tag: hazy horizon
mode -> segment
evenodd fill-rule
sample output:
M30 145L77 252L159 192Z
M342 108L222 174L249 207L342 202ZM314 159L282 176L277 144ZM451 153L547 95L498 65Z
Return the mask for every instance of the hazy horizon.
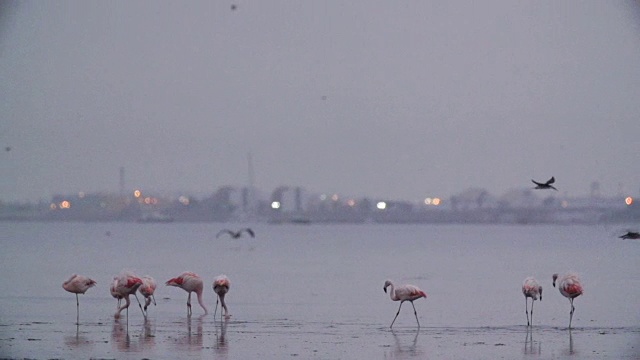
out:
M640 5L639 1L528 2L492 1L418 2L351 1L301 2L284 0L253 3L235 2L3 2L0 6L0 150L0 199L10 201L47 199L56 194L119 190L119 167L126 168L126 187L165 191L213 192L222 185L249 185L247 155L253 154L254 186L267 192L281 185L302 186L311 191L410 200L433 196L447 197L476 186L498 196L512 189L532 187L531 179L545 181L555 175L559 195L588 196L592 182L599 182L602 195L640 194L640 54Z

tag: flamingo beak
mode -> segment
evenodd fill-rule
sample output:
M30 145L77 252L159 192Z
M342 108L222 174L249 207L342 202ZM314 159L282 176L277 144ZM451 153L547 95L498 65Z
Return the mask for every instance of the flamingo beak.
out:
M383 288L384 292L387 293L387 290L386 289L388 288L384 287Z

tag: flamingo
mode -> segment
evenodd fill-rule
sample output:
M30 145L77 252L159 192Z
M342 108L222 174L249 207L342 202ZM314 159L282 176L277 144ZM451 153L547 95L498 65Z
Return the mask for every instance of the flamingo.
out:
M157 286L155 280L151 277L146 275L141 278L143 284L137 289L145 298L144 312L147 313L147 309L153 299L154 307L156 304L154 293Z
M79 325L79 301L78 294L83 294L90 288L96 285L98 283L92 279L82 275L72 274L69 279L62 284L63 289L76 295L77 307L77 322Z
M114 277L114 281L112 285L112 295L117 298L120 297L125 300L125 304L118 307L116 313L114 314L114 318L118 319L122 310L127 309L127 321L128 319L128 308L130 304L129 296L133 294L136 298L145 318L147 318L137 297L136 292L142 284L142 280L135 275L129 272L123 271L118 276Z
M404 301L410 301L414 309L414 314L416 318L419 328L420 324L417 316L417 312L413 303L413 301L423 297L427 299L427 294L420 289L416 286L408 284L395 287L391 280L386 280L384 284L383 290L387 293L387 287L392 287L389 293L392 301L400 301L400 305L394 319L391 324L391 329L400 311L402 305Z
M225 314L225 318L229 318L228 310L224 299L226 294L230 288L230 281L226 275L220 275L215 278L212 286L214 291L218 295L218 299L216 302L216 306L214 312L214 320L217 309L218 301L219 300L223 309Z
M191 307L191 291L196 293L198 302L205 312L205 316L208 312L206 306L204 305L202 296L203 292L203 281L200 276L192 272L184 272L177 277L166 281L165 285L178 287L188 292L187 306L188 312L188 316L191 316L192 312Z
M534 277L527 277L524 281L522 287L522 291L525 297L525 312L527 316L527 326L532 325L533 321L533 307L534 301L538 299L538 295L540 298L540 302L542 299L542 288ZM528 301L528 297L532 298L532 308L530 312L531 314L531 323L529 322Z
M537 186L533 189L552 189L558 191L552 184L555 182L555 178L553 176L545 183L541 183L534 180L532 179L531 181Z
M123 297L119 294L117 290L118 282L118 277L114 277L112 283L110 287L110 292L112 296L116 299L117 299L117 304L116 309L118 309L120 307L121 303Z
M573 304L573 300L577 297L583 294L583 287L579 278L576 274L571 273L561 276L558 281L558 288L561 294L565 297L569 299L571 306L570 316L569 329L571 329L572 318L575 308ZM559 277L558 274L553 274L553 286L556 287L556 281Z
M221 235L228 234L234 239L237 239L241 237L244 232L248 233L252 238L256 236L252 229L248 228L244 228L234 232L228 229L224 229L218 232L218 233L215 238L219 238Z

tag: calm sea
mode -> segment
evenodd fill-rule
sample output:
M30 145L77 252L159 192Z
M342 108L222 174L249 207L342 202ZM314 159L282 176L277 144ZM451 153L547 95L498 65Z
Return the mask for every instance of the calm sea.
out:
M594 226L357 225L182 224L76 223L4 223L0 224L0 358L162 358L279 359L292 357L326 359L491 358L638 358L640 354L640 242L617 239L627 228ZM150 308L146 322L136 304L129 309L129 319L113 320L116 302L109 294L110 280L123 269L154 277L159 284L156 294L157 306ZM193 317L186 317L186 291L163 285L165 281L189 269L205 278L205 301L211 313L206 317L194 298ZM386 278L398 284L411 283L423 289L429 296L414 303L422 326L418 330L410 303L405 303L392 331L388 328L399 306L381 289ZM585 294L575 300L574 330L568 332L569 303L551 284L552 273L578 272L584 284ZM226 274L232 282L227 301L232 317L228 322L212 319L216 301L210 285L217 274ZM543 301L535 304L533 329L527 329L521 283L526 276L535 276L543 286ZM75 297L60 286L73 272L90 276L99 284L80 297L80 323L77 327ZM221 228L237 229L248 226L256 232L256 238L215 238Z

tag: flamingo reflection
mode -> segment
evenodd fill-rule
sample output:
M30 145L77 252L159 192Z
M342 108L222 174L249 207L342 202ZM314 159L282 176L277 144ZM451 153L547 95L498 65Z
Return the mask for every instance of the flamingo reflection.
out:
M229 320L228 318L219 323L219 329L216 323L216 342L214 348L216 355L219 355L218 359L226 359L229 351L226 336L226 331Z
M533 336L533 330L531 327L527 327L525 342L525 346L523 352L526 355L540 355L541 353L541 342L539 341L534 343Z
M187 317L186 322L187 328L187 332L184 336L175 338L175 343L176 347L180 350L185 350L189 351L194 350L202 350L203 344L203 319L206 315L206 314L198 317L195 321L195 325L192 326L192 317Z

